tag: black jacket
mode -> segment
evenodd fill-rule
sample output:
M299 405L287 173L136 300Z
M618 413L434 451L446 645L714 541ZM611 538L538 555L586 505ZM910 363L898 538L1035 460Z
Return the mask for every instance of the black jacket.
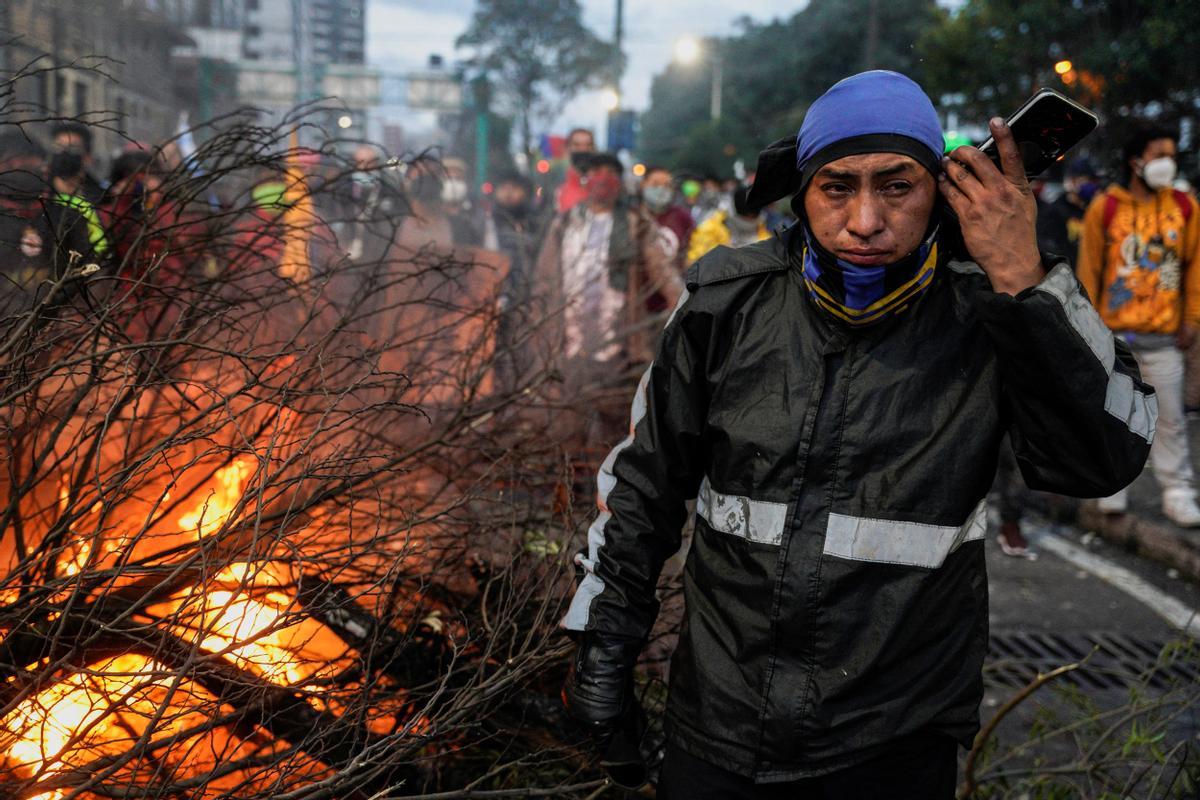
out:
M34 197L23 198L21 203L0 206L0 315L27 310L35 305L56 280L64 275L71 263L71 251L82 254L80 265L96 259L88 234L87 222L76 209ZM65 302L83 287L81 282L70 282L58 291L57 303Z
M788 245L789 233L742 249L719 248L691 267L687 287L633 403L633 433L608 456L599 474L600 515L589 530L589 550L577 559L586 572L563 624L566 628L646 636L657 614L655 586L663 561L679 548L687 499L697 498L695 533L684 571L686 615L672 667L666 725L675 742L697 757L760 781L787 780L851 766L893 739L926 727L945 732L967 744L976 731L988 630L984 499L995 473L1000 439L1009 431L1023 475L1030 487L1083 497L1111 494L1140 474L1158 415L1153 389L1141 383L1133 356L1103 325L1066 264L1053 265L1042 283L1015 298L994 292L978 265L961 262L940 264L933 286L914 309L873 328L853 332L830 323L811 303Z
M1086 204L1082 206L1075 204L1068 193L1065 192L1051 203L1038 203L1037 226L1038 247L1044 252L1057 254L1067 258L1072 265L1076 263L1079 247L1079 241Z

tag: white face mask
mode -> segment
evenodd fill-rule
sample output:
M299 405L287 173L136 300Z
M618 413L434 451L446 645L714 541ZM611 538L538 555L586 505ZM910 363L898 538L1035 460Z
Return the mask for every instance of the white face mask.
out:
M464 180L457 178L448 178L443 181L441 194L443 203L455 205L461 203L466 200L468 192L468 187Z
M1172 184L1177 174L1177 168L1175 160L1170 157L1160 157L1144 163L1141 172L1142 179L1149 188L1156 190L1168 187Z

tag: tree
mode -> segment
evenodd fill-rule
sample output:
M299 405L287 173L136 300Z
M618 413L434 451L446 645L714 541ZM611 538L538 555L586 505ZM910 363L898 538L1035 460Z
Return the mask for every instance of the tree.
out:
M1039 87L1050 87L1071 96L1097 111L1102 119L1101 132L1089 144L1094 151L1120 142L1129 126L1141 118L1156 118L1170 124L1194 112L1200 96L1200 65L1186 55L1194 50L1194 32L1200 24L1200 5L1182 0L1149 3L1144 0L1075 0L1069 4L1050 0L969 0L955 14L943 12L940 21L925 34L918 47L925 64L928 90L935 99L949 95L964 115L981 120L1013 110ZM1068 61L1071 68L1060 75L1054 65Z
M531 152L533 119L553 117L566 101L583 89L597 87L620 72L623 57L613 44L601 40L583 25L579 0L480 0L470 27L455 43L461 48L476 48L475 64L492 74L493 84L500 89L502 99L519 119L523 153Z
M642 118L643 158L680 168L724 172L738 158L752 166L759 151L772 140L796 132L808 105L835 81L866 68L896 69L920 81L922 68L913 48L924 31L938 19L934 0L901 0L889 4L870 0L815 0L788 19L758 24L745 17L737 22L741 33L727 39L708 39L706 53L718 49L724 62L724 115L715 123L708 119L709 70L672 65L655 79L651 92L651 105Z

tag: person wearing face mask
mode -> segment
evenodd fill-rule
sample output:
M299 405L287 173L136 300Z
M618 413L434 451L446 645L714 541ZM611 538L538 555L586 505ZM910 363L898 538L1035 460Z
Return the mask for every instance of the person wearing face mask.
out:
M454 157L446 157L442 163L444 174L441 185L441 199L442 207L451 225L453 242L455 245L477 247L483 244L484 224L470 200L470 191L467 176L467 164L462 159Z
M1200 324L1200 215L1195 197L1172 187L1177 174L1175 133L1161 128L1147 127L1135 131L1122 148L1124 183L1114 183L1094 198L1085 213L1077 266L1079 278L1103 319L1132 348L1145 377L1158 391L1160 417L1150 461L1162 492L1162 511L1177 526L1200 527L1200 520L1184 410L1185 351L1193 342ZM1128 504L1125 490L1099 500L1099 508L1106 513L1124 513Z
M91 130L87 125L76 121L66 120L54 124L50 130L52 152L69 152L80 157L82 164L82 172L76 192L94 206L98 206L105 200L108 190L109 184L96 178L93 172L95 165L92 151L93 147L93 138Z
M392 165L385 165L381 152L376 146L363 144L356 148L353 154L352 170L335 183L329 199L336 202L338 207L330 216L339 241L343 242L349 259L366 263L376 262L383 257L394 233L395 219L408 214L409 210Z
M50 283L66 274L73 264L72 252L87 254L89 246L86 223L73 208L45 203L46 187L44 179L34 170L0 168L0 316L30 309L45 293ZM80 285L69 281L56 297L60 302L69 298ZM76 269L85 265L74 263Z
M1004 433L1010 433L1025 480L1034 488L1083 497L1105 495L1132 479L1144 465L1155 422L1154 390L1142 383L1129 349L1104 326L1066 262L1043 259L1036 246L1035 204L1012 132L999 117L990 122L1003 169L974 147L960 147L943 160L943 134L933 104L915 81L881 69L855 75L834 85L808 108L798 135L778 141L760 155L748 211L789 196L800 221L777 236L742 248L717 248L689 268L684 291L635 396L625 438L602 463L595 521L576 560L582 579L561 624L578 642L562 694L567 711L586 729L613 781L630 787L645 780L633 667L659 613L656 586L663 563L679 548L689 500L696 499L692 539L683 573L686 613L670 670L659 800L749 800L784 797L854 800L950 800L955 796L958 746L969 746L978 730L987 646L986 499Z
M717 246L741 247L768 238L769 234L765 222L765 215L762 210L748 210L745 202L750 187L740 186L733 192L733 213L722 210L715 211L696 227L687 254L687 262L691 264Z
M682 289L672 237L661 229L644 208L630 204L622 191L623 164L613 154L601 153L591 157L585 177L587 200L558 215L549 227L536 265L535 298L547 318L540 350L566 376L564 391L590 413L583 439L598 444L621 427L623 401L612 403L614 387L618 398L629 369L645 364L651 357L657 319L646 311L647 298L658 292L672 307ZM594 397L596 402L580 401L581 397Z
M109 254L109 242L96 203L90 198L95 195L87 190L88 174L85 169L84 151L74 143L62 143L60 135L56 140L56 146L49 154L46 165L46 170L51 190L50 199L54 204L74 210L85 223L89 245L89 250L84 257L98 261L105 261Z
M690 210L693 215L694 221L699 225L718 212L724 210L728 210L730 203L730 195L723 190L722 181L713 174L705 175L700 183L700 189Z
M1083 218L1088 206L1100 188L1099 173L1090 160L1082 156L1069 162L1064 170L1063 191L1051 202L1043 204L1039 202L1037 227L1039 247L1045 252L1063 256L1074 262L1076 258L1083 226Z
M508 270L501 288L500 313L497 332L500 377L503 385L511 385L524 360L520 344L530 322L530 303L533 269L541 241L542 219L534 207L534 184L526 177L514 171L500 174L494 181L493 204L485 219L484 248L502 253L508 259Z
M417 252L430 245L440 248L451 248L454 243L453 231L449 218L444 209L442 198L443 170L436 161L429 159L417 159L408 165L404 180L405 196L410 212L403 218L395 241L408 251Z
M666 167L652 165L647 167L642 179L640 190L643 204L658 224L673 234L681 268L688 249L695 224L688 209L675 202L676 194L673 175Z
M559 213L566 212L587 198L587 192L583 182L590 156L596 152L594 134L587 128L575 128L568 133L566 140L566 150L569 162L563 184L556 189L554 206Z
M528 285L541 239L540 220L533 203L534 193L533 183L525 176L513 171L500 174L494 181L493 204L491 212L487 217L484 244L486 248L499 251L509 258L510 264L509 279L522 288L511 296L522 305L528 300Z

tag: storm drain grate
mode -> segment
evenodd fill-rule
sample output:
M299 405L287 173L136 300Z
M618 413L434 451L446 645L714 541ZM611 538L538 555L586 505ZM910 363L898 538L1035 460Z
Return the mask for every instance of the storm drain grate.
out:
M994 686L1023 687L1041 673L1082 660L1095 650L1084 666L1059 678L1084 690L1119 689L1142 684L1161 691L1200 680L1200 643L1173 643L1168 649L1165 642L1114 633L1001 632L992 632L984 676L987 683Z

